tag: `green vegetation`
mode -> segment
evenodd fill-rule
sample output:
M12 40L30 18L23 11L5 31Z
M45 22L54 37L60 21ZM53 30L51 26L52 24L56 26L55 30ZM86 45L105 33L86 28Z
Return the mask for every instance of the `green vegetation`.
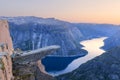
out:
M3 71L5 69L4 64L1 58L0 61L0 67Z
M31 77L35 75L30 73L26 74L20 74L19 70L15 70L14 69L13 74L15 78L15 80L29 80L30 78Z
M14 80L29 80L29 78L33 75L31 74L26 74L24 75L16 76L16 79Z

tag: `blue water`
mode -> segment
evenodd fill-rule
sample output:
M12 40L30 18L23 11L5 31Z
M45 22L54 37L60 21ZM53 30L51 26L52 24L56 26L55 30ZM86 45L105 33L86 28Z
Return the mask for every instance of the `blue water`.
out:
M106 51L103 50L99 48L102 47L104 44L103 40L107 38L105 37L101 37L103 38L97 38L93 39L80 42L80 44L84 45L85 46L81 49L87 50L88 52L88 53L85 57L85 54L83 58L82 56L76 57L47 57L42 61L45 66L47 72L53 76L56 76L70 72L76 69L82 64L94 58L95 57L100 55Z
M70 57L60 57L48 56L43 59L42 58L42 63L45 67L45 70L48 72L55 71L59 71L63 70L74 60L83 56L86 56L84 55L80 56L76 56Z

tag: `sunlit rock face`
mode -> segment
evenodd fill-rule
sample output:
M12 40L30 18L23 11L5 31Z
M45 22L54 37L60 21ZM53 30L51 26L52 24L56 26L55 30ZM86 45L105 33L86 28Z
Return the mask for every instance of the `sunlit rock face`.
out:
M12 80L13 79L12 68L12 63L11 58L9 54L9 53L4 52L0 52L0 79L3 80Z
M12 70L12 66L11 55L13 50L12 41L9 33L9 29L7 21L1 20L0 21L0 80L12 80L13 79Z
M0 20L0 45L2 46L3 45L4 46L5 44L8 49L5 49L3 50L9 52L9 54L12 54L13 48L12 42L9 32L8 22L5 20ZM1 50L0 49L0 51L1 51Z
M37 60L36 61L31 63L32 64L21 64L20 66L19 61L16 65L13 60L13 63L12 62L11 57L13 56L12 51L13 53L13 50L11 38L9 33L9 29L7 21L2 21L1 19L0 24L0 80L55 80L52 76L48 75L44 70L44 67L41 62L37 57ZM59 48L59 45L58 47L56 46L52 46L54 47L50 47L34 51L29 52L28 54L33 54L31 53L35 54L35 53L39 54L40 57L44 57L52 51L49 51L49 49L53 51ZM39 52L40 50L41 54L40 56ZM29 57L29 61L31 58L32 57ZM13 69L12 66L12 64L13 65ZM24 54L23 57L25 56ZM34 56L36 55L31 55ZM14 73L14 78L13 76Z

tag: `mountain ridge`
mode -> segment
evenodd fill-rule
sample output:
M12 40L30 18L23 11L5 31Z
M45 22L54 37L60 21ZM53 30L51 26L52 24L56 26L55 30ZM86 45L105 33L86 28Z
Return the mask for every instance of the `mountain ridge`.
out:
M117 25L103 24L83 24L85 23L77 24L68 22L60 20L53 18L40 18L32 16L26 16L28 17L22 16L24 17L0 17L0 19L4 19L8 20L10 27L10 32L13 40L14 48L19 48L23 50L31 50L47 46L52 45L59 45L62 47L61 50L55 53L54 54L54 55L65 56L72 55L85 54L88 53L80 48L84 47L80 44L78 43L81 41L90 39L94 38L103 37L109 37L115 33L120 30L120 27L117 27ZM78 53L75 53L76 52Z

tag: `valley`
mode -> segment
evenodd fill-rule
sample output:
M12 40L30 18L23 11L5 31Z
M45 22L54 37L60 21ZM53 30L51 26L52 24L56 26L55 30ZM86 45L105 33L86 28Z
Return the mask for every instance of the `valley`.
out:
M104 50L100 49L100 47L104 46L104 44L103 40L107 39L105 38L107 37L103 37L101 38L97 38L89 40L86 40L79 43L81 44L85 47L82 48L88 51L88 54L82 57L79 57L73 60L64 70L58 71L54 71L48 72L54 76L56 76L71 72L76 69L82 64L85 63L90 60L98 56L99 56L105 52ZM64 61L66 61L65 59ZM58 66L60 66L59 64Z
M60 20L53 18L42 18L31 16L22 16L20 17L0 17L0 20L7 20L8 22L10 35L12 39L14 50L13 53L15 53L15 59L17 55L18 56L23 55L23 57L21 57L17 60L13 60L13 63L17 62L20 65L14 65L12 66L16 69L23 70L18 74L21 75L21 73L23 76L30 73L28 71L32 74L37 75L37 77L32 75L32 77L37 78L35 79L30 79L33 80L39 80L39 78L45 79L42 75L46 76L44 75L48 74L47 75L51 80L55 80L56 77L57 79L58 80L120 80L119 65L119 58L120 34L120 25L106 24L85 23L72 23L65 21ZM44 52L41 52L42 59L38 56L34 54L34 56L31 56L31 52L33 52L36 50L43 49L49 46L52 46L55 45L59 46L59 49L55 50L53 53L46 56L42 55ZM26 60L31 61L37 61L36 63L30 62L26 62ZM46 50L45 49L45 53L49 53L50 52ZM24 69L29 70L25 71L24 75ZM25 57L24 53L28 55ZM50 79L45 78L48 80ZM100 75L103 74L105 75Z

